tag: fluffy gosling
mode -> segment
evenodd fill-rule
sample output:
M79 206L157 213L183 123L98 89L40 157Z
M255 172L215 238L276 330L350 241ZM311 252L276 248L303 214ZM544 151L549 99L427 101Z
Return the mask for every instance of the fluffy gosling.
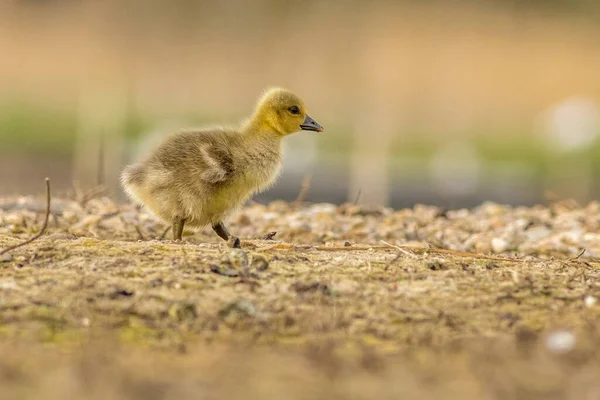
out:
M223 222L225 218L243 205L251 196L272 186L279 175L282 163L282 137L302 130L322 132L324 128L307 115L305 103L296 95L286 89L274 88L265 92L258 102L254 114L237 129L223 128L211 128L183 131L170 136L142 161L126 167L120 177L125 190L131 199L142 205L159 219L172 225L174 240L182 240L184 226L199 228L210 224L217 235L226 241L233 240L235 245L239 245L239 240L231 236Z

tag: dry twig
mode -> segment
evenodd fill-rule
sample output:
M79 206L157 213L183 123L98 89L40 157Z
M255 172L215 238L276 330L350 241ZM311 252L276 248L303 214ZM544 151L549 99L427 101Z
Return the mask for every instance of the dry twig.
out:
M412 253L404 249L399 246L395 245L393 245L382 240L381 241L381 242L388 246L397 250L401 253L412 258L416 258L416 256Z
M85 207L90 200L100 197L106 194L108 190L105 186L96 186L86 191L81 190L78 185L74 183L75 199L82 207Z
M134 224L134 227L137 233L140 240L145 241L146 241L145 235L143 233L141 229L138 224Z
M357 205L360 199L362 194L362 190L360 189L359 189L353 203L355 205Z
M312 174L308 173L307 173L304 178L301 187L300 191L296 199L294 200L293 205L296 206L302 203L306 198L310 187L310 183L312 178Z
M46 188L46 199L47 197L45 217L43 225L38 233L32 237L20 243L6 248L0 251L0 255L2 255L17 248L24 246L34 241L42 236L45 232L47 228L48 223L50 214L51 198L50 187L50 182L49 178L45 178Z
M277 231L273 231L268 233L261 238L264 240L273 240L277 233Z
M171 229L170 225L169 227L168 225L159 237L159 240L163 240L166 236L167 234Z
M274 245L257 248L256 251L283 250L297 249L300 250L335 251L365 251L390 250L390 248L405 252L413 257L417 254L424 254L428 253L446 255L451 255L459 257L481 259L503 262L520 262L527 261L522 258L509 258L498 256L444 249L428 248L408 246L398 246L387 244L383 246L355 245L357 246L323 246L301 245L295 245L281 242ZM542 261L533 259L528 261ZM245 242L242 244L246 245L250 243Z
M569 259L569 261L573 261L578 260L583 256L586 251L586 248L583 248L577 256L573 258Z

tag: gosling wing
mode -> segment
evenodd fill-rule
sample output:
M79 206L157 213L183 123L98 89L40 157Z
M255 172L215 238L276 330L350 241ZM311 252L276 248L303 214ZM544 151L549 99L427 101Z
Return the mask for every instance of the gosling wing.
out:
M209 185L213 185L221 183L232 177L235 171L234 162L232 156L231 147L237 143L232 143L232 137L223 131L184 131L169 138L160 149L158 156L164 166L175 173L175 179L179 182L184 182L188 185L198 182L203 182Z
M193 172L194 176L205 182L213 184L222 182L232 177L234 170L233 160L229 151L217 143L206 142L197 144L198 158L198 163L193 166Z

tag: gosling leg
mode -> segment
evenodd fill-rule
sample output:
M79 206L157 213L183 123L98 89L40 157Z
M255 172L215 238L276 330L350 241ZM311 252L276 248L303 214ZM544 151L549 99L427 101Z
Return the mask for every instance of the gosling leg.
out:
M176 218L172 226L173 233L173 237L175 241L180 241L182 240L182 236L185 223L185 219L177 218Z
M228 241L230 236L230 234L222 222L218 222L212 226L212 228L218 236L222 238L223 240Z
M218 222L212 226L212 228L219 237L228 242L229 245L234 248L239 248L241 247L241 243L239 239L239 238L232 236L228 231L222 222Z

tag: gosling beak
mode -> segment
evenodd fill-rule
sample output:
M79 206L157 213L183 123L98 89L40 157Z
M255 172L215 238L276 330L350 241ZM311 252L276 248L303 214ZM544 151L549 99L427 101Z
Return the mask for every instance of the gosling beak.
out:
M306 117L304 121L299 127L303 130L321 132L323 131L323 127L309 116L307 114Z

